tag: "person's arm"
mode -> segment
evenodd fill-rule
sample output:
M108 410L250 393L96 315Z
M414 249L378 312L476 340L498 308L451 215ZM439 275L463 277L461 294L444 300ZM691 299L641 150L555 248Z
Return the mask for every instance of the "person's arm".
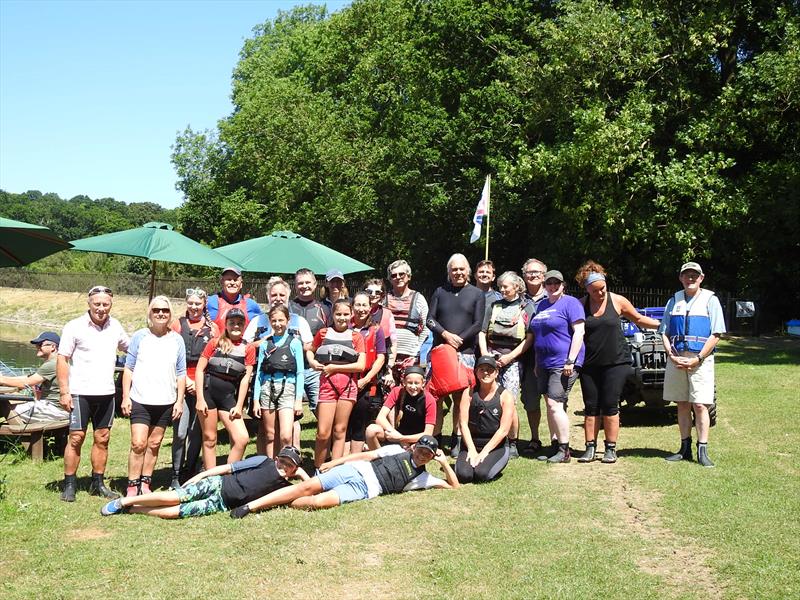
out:
M323 473L335 467L349 462L362 461L371 462L380 456L377 450L369 451L351 454L335 459L329 461L322 464L319 469Z
M565 364L563 370L563 374L568 377L574 372L574 362L577 358L580 352L583 342L585 327L585 322L581 320L576 322L572 323L573 333L567 359L573 361L573 364Z
M478 453L469 429L469 417L472 391L470 387L463 389L459 403L459 419L460 431L462 439L462 443L467 450L467 457L470 464L478 458Z
M454 471L450 465L448 459L440 449L438 449L434 458L435 461L439 464L445 475L447 485L439 484L436 487L440 489L456 489L460 487L458 480Z
M26 387L30 387L41 384L45 379L38 373L34 373L27 376L4 376L0 375L0 386L5 386L20 389Z
M628 299L623 296L615 294L610 294L613 303L617 308L618 313L642 329L657 329L661 325L659 321L643 315L639 313Z
M230 417L232 420L242 417L244 409L244 403L247 397L247 392L249 387L249 383L253 372L253 365L247 365L245 368L245 374L240 381L238 390L237 403L229 412Z
M416 299L416 305L420 316L421 330L418 337L417 352L417 358L419 355L419 349L426 340L428 336L429 329L426 325L429 312L428 302L423 295L424 294L418 293Z
M177 377L177 395L175 403L173 407L172 416L173 421L180 419L183 412L186 383L185 375Z
M69 375L70 369L69 358L71 357L59 353L57 357L57 366L56 364L57 380L59 385L60 393L59 403L64 410L72 412L73 407L72 397L69 386Z
M381 408L376 418L376 424L383 428L384 432L395 431L391 421L389 420L389 416L393 408L385 405L381 407Z
M305 372L304 353L302 343L296 339L292 339L290 343L290 349L295 359L296 366L295 377L295 403L294 407L295 413L302 413L302 400L304 391L305 379Z
M501 396L501 400L502 414L499 427L478 455L478 461L472 465L476 466L485 460L489 453L498 447L501 442L508 436L512 423L514 411L514 401L510 393L504 390Z
M183 484L184 487L195 483L201 480L216 475L226 475L232 473L232 464L223 464L201 472L192 477Z
M533 334L528 332L523 341L515 347L512 351L507 354L500 356L497 360L498 367L502 368L512 363L516 360L530 348L533 343Z
M122 374L122 390L121 411L124 416L130 416L132 407L132 402L130 397L130 393L132 384L133 371L126 365Z
M195 378L196 413L201 413L206 417L208 413L208 406L204 396L204 387L205 369L208 364L208 358L201 356L196 367Z
M480 354L480 356L484 356L489 355L486 332L482 330L478 335L478 343Z
M438 309L440 292L438 288L434 293L431 300L430 306L425 323L428 328L436 335L441 337L446 330L439 322L437 319L438 315ZM419 342L424 343L424 339Z

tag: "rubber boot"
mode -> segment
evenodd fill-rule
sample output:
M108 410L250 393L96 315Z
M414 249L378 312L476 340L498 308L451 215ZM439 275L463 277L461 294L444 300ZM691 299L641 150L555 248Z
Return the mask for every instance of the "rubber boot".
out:
M577 459L579 463L586 463L591 462L595 460L596 450L596 441L590 441L586 443L586 448L584 453Z
M547 459L547 463L569 463L571 460L569 445L568 443L558 444L558 450L555 455Z
M461 435L451 435L451 445L450 458L457 458L460 452L461 446Z
M552 440L550 445L545 451L545 452L537 456L537 460L541 461L545 461L555 455L558 451L558 444L557 440Z
M677 462L683 460L692 461L692 438L688 437L681 440L681 445L680 449L676 453L666 457L665 460L672 462Z
M697 455L698 463L705 467L714 467L715 465L711 460L708 455L707 443L703 443L697 442Z
M73 502L76 500L77 484L77 479L76 475L64 475L64 485L62 493L60 497L62 501L69 502Z
M520 457L518 447L518 440L514 439L509 439L509 459L511 460L516 459Z
M617 460L616 446L616 442L607 442L606 440L604 454L601 462L607 464L615 463Z
M91 495L104 497L110 499L115 499L120 497L120 495L113 491L104 484L104 474L100 473L92 473L90 486L89 489L89 494Z

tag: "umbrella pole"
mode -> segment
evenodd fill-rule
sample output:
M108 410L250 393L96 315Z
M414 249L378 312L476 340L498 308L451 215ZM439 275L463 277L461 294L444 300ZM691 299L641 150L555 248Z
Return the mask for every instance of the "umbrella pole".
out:
M151 263L151 275L150 282L149 295L148 304L154 296L156 266L157 261L153 260Z

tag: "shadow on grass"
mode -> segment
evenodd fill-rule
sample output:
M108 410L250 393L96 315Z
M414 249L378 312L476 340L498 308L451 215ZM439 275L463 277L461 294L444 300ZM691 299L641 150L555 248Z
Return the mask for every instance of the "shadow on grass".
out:
M771 336L757 338L747 337L732 337L718 350L717 355L722 361L739 364L758 365L795 365L800 363L800 338Z
M625 407L621 410L620 417L620 425L623 427L662 427L677 424L677 409L675 404L670 404L665 406L656 408L643 406L629 407Z
M671 451L653 448L619 448L617 451L619 458L630 457L655 458L662 459L674 453L674 451Z

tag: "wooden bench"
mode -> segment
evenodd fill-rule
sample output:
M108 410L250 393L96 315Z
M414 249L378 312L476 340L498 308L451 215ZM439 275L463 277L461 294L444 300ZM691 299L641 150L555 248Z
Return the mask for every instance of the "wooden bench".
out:
M51 422L23 424L11 424L5 423L0 426L0 435L17 437L33 460L40 461L44 459L44 441L45 435L56 436L62 436L66 439L69 424L69 420L60 420Z

